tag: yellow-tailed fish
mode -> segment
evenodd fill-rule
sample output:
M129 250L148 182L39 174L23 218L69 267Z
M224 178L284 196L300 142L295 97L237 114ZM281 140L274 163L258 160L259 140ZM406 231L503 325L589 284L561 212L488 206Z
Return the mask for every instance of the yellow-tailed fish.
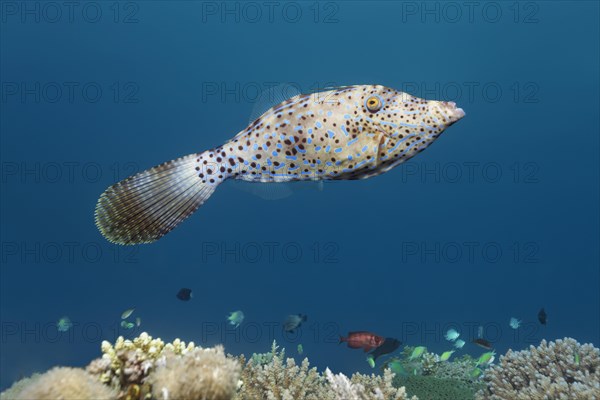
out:
M315 93L295 95L270 108L230 140L207 151L190 154L154 167L130 177L109 187L99 198L95 211L96 224L103 235L111 242L128 245L154 242L172 230L199 208L224 180L235 179L251 182L278 183L295 181L346 180L365 179L382 174L422 152L438 138L445 129L464 117L465 113L452 102L425 100L381 85L355 85L342 87Z

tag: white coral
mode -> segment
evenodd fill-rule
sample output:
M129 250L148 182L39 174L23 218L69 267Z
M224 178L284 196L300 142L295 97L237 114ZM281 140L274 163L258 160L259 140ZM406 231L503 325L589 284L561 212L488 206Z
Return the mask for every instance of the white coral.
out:
M396 388L392 387L392 381L394 374L388 369L385 370L383 378L372 375L371 376L356 374L350 379L343 374L333 374L327 367L325 374L331 389L333 399L338 400L408 400L404 387ZM412 400L418 400L413 396Z
M517 400L543 399L570 400L600 400L600 350L589 343L582 345L570 337L565 339L547 343L544 339L538 347L531 346L529 350L517 351L509 350L506 355L500 357L499 364L491 367L486 373L484 379L488 386L486 390L480 391L476 397L480 400L502 400L506 399Z

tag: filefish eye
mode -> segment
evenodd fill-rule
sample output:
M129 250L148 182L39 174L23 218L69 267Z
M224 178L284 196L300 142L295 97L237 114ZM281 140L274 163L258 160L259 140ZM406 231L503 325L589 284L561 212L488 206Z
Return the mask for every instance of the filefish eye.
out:
M371 112L374 113L378 111L382 108L382 102L379 96L371 96L366 100L365 104L366 108Z

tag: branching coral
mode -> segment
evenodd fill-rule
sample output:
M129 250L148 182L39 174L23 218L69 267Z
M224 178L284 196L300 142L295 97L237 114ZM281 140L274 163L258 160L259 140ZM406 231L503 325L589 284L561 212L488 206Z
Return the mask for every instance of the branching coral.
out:
M166 354L182 355L196 348L192 341L188 344L178 339L166 344L159 338L154 339L143 331L140 336L132 340L127 340L122 337L118 338L114 345L106 341L102 342L101 349L103 354L102 358L94 360L86 368L89 373L98 377L100 381L116 388L122 388L124 392L136 391L140 390L144 392L148 390L144 385L147 377L154 368L157 361Z
M315 368L311 368L308 359L304 359L298 366L293 358L286 359L284 350L278 352L278 347L274 341L270 356L252 357L250 362L246 363L242 372L242 383L235 399L240 400L252 399L287 400L297 399L310 400L327 400L323 397L325 380L320 375ZM244 358L240 358L243 363ZM261 360L265 362L256 361Z
M365 375L357 373L352 376L350 380L355 388L358 395L363 397L356 397L357 399L374 400L403 400L408 399L405 388L403 387L395 388L392 383L393 383L394 374L387 368L384 372L383 376L378 376L373 374L369 375ZM339 397L339 393L335 392L335 388L330 377L333 374L329 373L328 375L328 379L336 395L335 399L345 399L345 397ZM337 375L338 382L339 384L343 375ZM410 400L417 400L417 396L413 396Z
M155 371L147 378L152 387L153 398L163 400L175 399L198 400L230 400L236 392L240 371L240 367L237 361L226 357L221 346L207 349L196 348L182 355L168 354L159 361Z
M335 375L327 370L324 377L314 368L310 368L309 360L305 358L298 366L293 358L285 358L285 350L279 351L275 341L270 352L259 356L253 355L247 364L244 357L240 357L240 361L245 365L242 371L242 383L236 395L236 400L253 400L258 399L279 400L407 400L404 388L394 388L392 384L393 374L390 370L386 370L383 376L354 374L351 379L342 374Z
M66 400L113 400L116 396L115 391L100 382L82 369L76 368L56 367L43 374L27 379L25 382L17 383L15 387L1 395L2 400L55 400L59 399Z
M488 387L478 393L477 398L481 400L521 400L542 399L579 400L600 399L600 350L589 344L580 344L571 337L547 343L544 339L538 347L531 346L529 350L515 351L509 350L506 355L500 357L499 364L491 367L485 374L484 379Z

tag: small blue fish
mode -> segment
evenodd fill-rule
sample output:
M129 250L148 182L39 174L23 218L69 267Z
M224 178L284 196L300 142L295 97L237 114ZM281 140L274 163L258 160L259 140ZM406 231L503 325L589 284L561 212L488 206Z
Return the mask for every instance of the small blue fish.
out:
M192 154L164 163L130 177L109 187L99 198L95 212L96 226L110 242L127 245L154 242L172 230L199 208L224 180L235 179L258 183L279 183L296 181L347 180L365 179L382 174L417 155L433 143L445 129L464 117L465 113L452 102L425 100L387 87L376 85L356 85L337 88L316 93L296 95L269 109L226 143L206 151Z
M65 332L72 328L73 324L70 319L66 316L64 316L56 324L58 331L63 332Z
M238 311L234 311L230 313L226 320L228 320L230 325L233 325L236 329L242 323L245 317L243 312L239 310Z

